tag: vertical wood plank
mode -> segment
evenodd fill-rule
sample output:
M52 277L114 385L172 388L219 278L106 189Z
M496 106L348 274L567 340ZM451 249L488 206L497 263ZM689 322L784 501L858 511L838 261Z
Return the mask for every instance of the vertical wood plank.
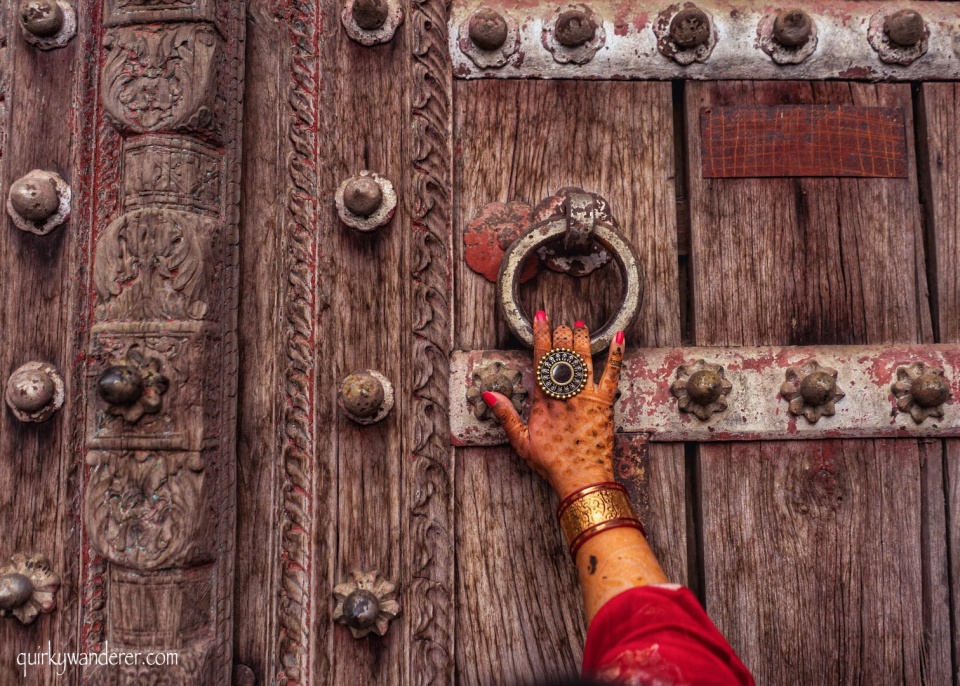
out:
M468 269L462 258L462 232L469 221L487 202L517 200L532 204L568 185L603 194L640 255L646 290L639 320L627 333L628 345L674 345L680 342L672 134L673 126L670 84L478 81L455 83L455 193L456 345L462 349L515 347L496 310L493 285ZM465 684L500 683L572 673L578 669L584 632L581 604L573 567L568 563L554 519L555 497L507 448L459 450L457 456L457 676ZM661 445L651 450L649 473L652 518L646 526L670 576L684 582L686 570L683 446ZM555 323L582 319L595 328L610 316L619 301L616 271L606 267L585 278L574 279L543 270L521 293L528 311L545 308Z
M0 432L0 518L5 534L0 553L3 561L16 552L45 554L62 581L54 614L41 615L32 625L24 626L15 618L0 621L0 683L67 683L77 676L73 672L60 676L49 665L28 668L26 681L16 655L45 650L49 641L53 651L70 651L76 648L78 565L79 540L76 527L75 489L79 456L69 449L74 418L75 363L79 344L74 334L73 290L80 267L76 262L79 219L74 215L67 223L44 237L18 230L4 209L0 239L0 260L5 286L0 292L0 317L5 337L0 350L0 379L4 385L12 371L30 360L48 361L57 367L68 389L65 406L47 422L38 424L20 423L4 404ZM83 124L74 120L78 69L78 39L59 50L41 52L21 38L15 3L4 3L0 19L3 31L0 37L0 131L0 194L4 203L12 183L34 168L58 172L68 183L75 183L72 128Z
M404 458L404 429L409 397L407 313L405 307L408 267L405 252L405 236L411 227L407 202L399 202L393 221L373 233L362 233L340 224L332 200L337 183L366 168L391 178L400 199L407 199L409 191L407 76L409 54L408 25L402 25L389 43L368 48L349 39L339 21L335 19L335 71L331 76L336 146L328 163L333 177L323 182L320 194L320 222L330 225L330 311L323 316L330 347L328 361L318 360L317 365L330 364L333 384L324 391L334 396L342 378L355 371L374 368L388 378L395 388L395 406L388 417L375 425L362 426L337 413L331 423L337 455L335 584L348 580L351 570L377 570L401 587L408 581L401 576L404 541L401 535L402 486L407 462ZM344 626L334 629L332 682L345 684L401 683L407 649L403 620L397 620L383 639L372 635L358 642ZM314 588L313 601L327 605L330 589Z
M960 87L956 84L925 83L920 87L920 131L923 138L920 148L921 186L928 224L927 232L935 328L938 342L960 343L960 142L957 137L960 130ZM960 683L960 544L960 441L946 441L942 486L945 490L947 533L946 558L950 574L943 584L949 585L952 611L952 671L954 684Z
M283 233L286 207L276 199L284 196L287 181L282 142L283 91L289 84L275 47L286 38L272 15L273 4L254 0L247 4L246 79L255 86L247 89L244 101L244 115L241 241L241 272L239 320L240 389L238 401L237 550L235 592L235 661L250 667L259 683L269 682L276 669L277 595L263 590L278 588L279 507L281 479L278 438L283 433L281 379L286 362L283 337L285 318L281 304L284 273Z
M925 614L923 591L925 537L935 544L945 532L926 529L920 502L943 508L943 490L929 490L921 467L930 454L913 440L707 445L700 446L707 610L761 683L920 682L922 674L937 684L937 665L928 666L924 630L943 621L944 606ZM689 131L694 331L699 345L836 344L928 341L932 340L915 166L911 158L908 179L766 179L708 180L700 177L699 108L714 105L846 104L903 108L909 148L913 147L910 86L831 83L726 82L688 85L687 119Z

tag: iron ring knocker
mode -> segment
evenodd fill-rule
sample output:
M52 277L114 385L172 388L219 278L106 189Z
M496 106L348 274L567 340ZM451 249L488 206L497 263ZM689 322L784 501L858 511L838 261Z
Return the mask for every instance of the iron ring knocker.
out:
M522 267L526 259L542 247L567 236L571 218L558 217L535 225L514 241L506 251L502 260L497 281L497 294L498 304L511 332L528 347L534 347L532 323L519 304L519 289ZM642 275L638 256L627 239L612 225L599 221L593 221L591 237L610 253L618 268L622 283L622 299L616 315L591 335L591 353L597 353L607 348L616 332L627 329L635 320L639 313L642 293Z

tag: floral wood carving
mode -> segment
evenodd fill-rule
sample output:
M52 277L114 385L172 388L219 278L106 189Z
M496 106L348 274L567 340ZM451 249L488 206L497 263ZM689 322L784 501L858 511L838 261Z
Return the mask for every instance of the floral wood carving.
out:
M204 514L201 505L204 465L199 453L135 451L90 451L86 461L91 470L85 501L85 519L91 541L97 552L113 563L133 569L152 570L183 563L196 555L195 538Z
M208 257L201 236L210 236L215 223L196 214L168 209L140 209L123 215L109 225L98 243L94 266L94 283L101 300L96 313L101 320L144 319L202 319L207 311L205 269Z
M103 43L108 55L103 70L104 107L120 128L142 133L173 129L208 130L214 124L213 101L216 90L217 72L215 68L219 39L213 26L205 23L185 23L156 26L126 26L108 30Z

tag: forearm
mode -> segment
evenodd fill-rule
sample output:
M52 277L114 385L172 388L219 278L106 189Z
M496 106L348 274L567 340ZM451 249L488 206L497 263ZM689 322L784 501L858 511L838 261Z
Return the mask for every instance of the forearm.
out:
M622 592L634 587L669 582L642 533L635 529L623 527L608 530L595 535L584 543L577 552L576 564L583 594L586 621L588 625L601 607L608 601Z

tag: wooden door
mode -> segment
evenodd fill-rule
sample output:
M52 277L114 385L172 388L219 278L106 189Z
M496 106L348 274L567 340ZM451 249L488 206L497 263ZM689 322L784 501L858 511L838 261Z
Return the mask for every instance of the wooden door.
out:
M960 343L960 148L960 89L950 80L877 83L852 70L841 80L724 80L723 70L653 77L596 66L534 79L514 60L510 79L464 72L456 39L461 4L432 0L399 3L385 23L395 32L368 46L347 31L343 3L324 0L156 3L76 2L77 36L45 51L24 37L14 3L0 6L0 158L3 196L33 168L58 173L72 190L71 216L43 236L24 230L11 216L0 233L2 370L8 377L30 360L51 364L63 380L63 404L42 422L24 421L8 407L0 424L0 521L6 532L0 565L17 551L46 556L60 581L56 608L27 625L12 617L0 621L0 683L352 684L524 684L577 672L585 634L579 590L554 518L556 496L505 447L454 446L450 410L466 403L466 388L450 382L454 351L522 349L497 312L494 284L467 266L465 236L473 219L492 201L534 204L569 186L604 196L643 265L644 291L639 316L626 332L628 347L641 348ZM616 461L668 577L691 587L761 684L957 684L960 677L960 480L958 439L924 438L660 443L621 433ZM905 176L705 178L701 112L731 106L885 106L903 117ZM600 326L615 313L621 290L609 265L578 279L542 268L520 293L525 310L546 309L553 320ZM337 586L372 571L397 587L398 615L385 630L358 638L335 619ZM398 205L381 227L361 232L343 222L336 191L365 169L390 182ZM17 657L47 648L55 652L168 651L178 654L175 668L27 667ZM358 422L343 411L343 380L370 369L390 383L393 406L374 422ZM106 372L124 366L140 373L137 400L110 403L101 389ZM608 20L608 34L650 31L652 22ZM182 519L149 508L173 500ZM149 535L176 529L151 549Z

